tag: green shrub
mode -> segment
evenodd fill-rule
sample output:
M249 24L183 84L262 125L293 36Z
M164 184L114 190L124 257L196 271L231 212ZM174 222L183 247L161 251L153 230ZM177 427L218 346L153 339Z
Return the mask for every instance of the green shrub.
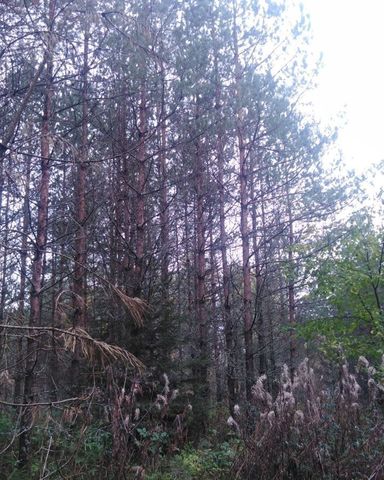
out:
M186 448L164 465L158 471L150 473L146 478L149 480L176 480L221 479L228 478L228 473L232 465L236 450L236 443L224 442L214 447L197 449L190 447Z

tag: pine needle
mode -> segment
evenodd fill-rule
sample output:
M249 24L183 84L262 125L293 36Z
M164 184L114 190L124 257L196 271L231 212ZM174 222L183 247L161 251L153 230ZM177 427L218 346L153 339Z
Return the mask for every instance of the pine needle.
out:
M143 326L143 318L145 314L149 307L147 303L143 300L137 297L131 297L127 295L121 290L117 286L111 285L113 290L128 310L134 321L137 326Z
M91 363L94 363L99 360L103 366L105 366L114 362L120 362L127 366L142 372L145 367L143 363L132 354L126 350L118 346L109 344L103 341L97 340L90 336L84 329L78 328L72 328L60 334L64 342L64 349L73 353L78 349L84 358Z

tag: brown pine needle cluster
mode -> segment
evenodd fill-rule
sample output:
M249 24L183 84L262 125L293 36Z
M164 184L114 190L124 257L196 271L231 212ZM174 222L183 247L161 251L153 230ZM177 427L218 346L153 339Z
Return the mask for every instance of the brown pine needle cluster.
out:
M145 368L142 362L139 360L132 354L126 350L118 346L109 344L103 341L97 340L90 336L84 329L78 327L76 328L72 328L62 333L61 336L64 342L64 349L73 353L78 349L84 358L91 363L94 363L98 361L104 366L116 362L120 362L129 367L142 372Z
M147 303L143 300L137 297L131 297L125 294L122 290L117 287L112 285L112 288L114 292L122 302L129 312L136 325L140 327L143 326L143 319L145 314L149 308Z

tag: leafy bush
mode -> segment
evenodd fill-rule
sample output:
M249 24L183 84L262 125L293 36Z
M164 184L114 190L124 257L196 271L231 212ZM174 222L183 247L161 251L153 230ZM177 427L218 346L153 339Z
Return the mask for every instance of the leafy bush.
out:
M174 480L178 479L182 480L213 479L223 479L227 478L235 457L237 445L237 441L231 442L225 442L213 447L200 448L196 449L191 447L186 448L162 466L160 470L151 473L147 476L147 480Z
M151 455L162 455L165 453L169 443L170 436L168 432L164 431L149 431L144 427L140 427L136 429L138 436L137 444L138 448L146 448Z

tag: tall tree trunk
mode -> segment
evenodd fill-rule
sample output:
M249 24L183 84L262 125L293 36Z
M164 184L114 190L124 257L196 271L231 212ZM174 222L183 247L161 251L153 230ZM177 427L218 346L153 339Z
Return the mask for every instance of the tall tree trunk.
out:
M215 58L215 65L216 85L215 98L216 122L218 126L216 143L218 170L219 211L220 239L220 247L222 268L223 290L223 318L227 361L226 378L228 393L228 401L231 414L233 414L234 405L238 402L237 394L238 390L235 367L236 363L234 347L234 328L231 307L230 276L230 270L228 261L227 244L227 235L225 219L226 215L226 207L224 169L225 160L224 153L224 136L222 124L223 121L221 113L221 87L219 81L218 62L216 53Z
M29 222L29 203L30 187L31 165L31 155L26 155L26 169L25 188L23 202L22 234L20 256L20 281L18 307L18 315L19 323L24 324L27 271L28 242ZM15 403L19 403L22 398L23 377L24 369L23 340L23 336L21 336L17 339L16 352L16 373L15 378L14 401Z
M49 18L47 46L46 78L46 88L44 98L44 106L41 130L41 169L38 199L37 226L36 238L34 248L34 256L31 267L32 272L30 306L29 327L31 327L27 341L26 356L26 369L25 374L23 403L30 404L35 403L35 369L38 362L38 349L33 329L41 323L41 293L43 273L43 262L47 238L50 168L50 124L52 113L53 81L53 61L54 39L53 28L54 24L56 0L49 0ZM21 468L28 462L30 445L30 429L33 423L32 409L26 406L21 419L21 433L19 439L19 464Z
M170 298L170 282L171 278L169 265L171 256L170 247L170 220L169 207L170 209L168 182L167 147L167 109L166 100L168 94L166 84L166 74L163 61L160 59L160 98L157 104L157 122L158 120L157 134L159 150L158 157L158 163L159 185L160 189L159 196L159 207L160 235L159 241L160 283L158 290L161 296L159 304L159 323L158 328L160 357L159 355L159 362L167 364L168 362L170 349L166 337L173 327L173 323L172 308Z
M86 194L86 189L88 158L88 75L89 35L89 25L88 14L86 11L84 15L85 20L84 23L83 60L81 80L82 84L82 109L81 142L77 164L77 170L75 190L75 198L76 212L75 216L77 229L75 237L75 247L73 281L73 304L74 308L73 317L73 326L76 328L86 329L87 324L86 279L87 243L86 227L85 225L87 217ZM81 357L79 346L76 347L72 360L70 374L72 378L73 394L76 395L81 387L80 371Z
M134 279L132 273L132 216L130 186L131 179L130 174L130 167L128 158L127 121L127 104L128 98L126 82L125 78L119 78L122 84L123 94L117 113L118 125L117 130L118 134L117 151L113 154L118 156L117 162L113 162L110 167L110 178L111 186L110 196L112 200L111 212L110 239L110 280L114 285L118 285L127 295L132 295ZM126 312L121 304L115 304L114 309L115 315L111 322L111 328L109 334L109 340L113 343L124 344L127 340L127 322L121 322L120 318L125 318ZM116 146L112 141L111 150L115 151Z
M187 306L188 316L191 321L192 319L192 315L194 299L193 294L193 280L192 263L191 258L192 256L191 251L193 247L191 249L191 224L189 216L188 207L188 201L189 200L185 199L183 216L184 224L184 231L185 253L186 284L187 288ZM188 325L191 326L191 323Z
M129 186L131 182L130 168L128 156L127 125L127 108L128 94L126 80L122 78L123 86L123 98L119 110L119 131L120 147L119 152L121 156L118 163L117 176L116 181L118 185L118 191L120 196L119 201L116 206L115 216L116 220L116 233L122 240L116 239L116 246L121 248L122 252L122 270L120 274L120 281L128 295L133 294L132 269L132 231L133 225L132 218L133 216L132 211L131 196ZM119 204L122 203L122 210ZM115 259L118 260L118 253Z
M290 330L289 339L289 365L291 378L293 381L294 375L296 352L297 347L296 344L296 337L295 333L296 321L295 292L295 276L294 272L295 270L293 254L294 240L294 230L291 200L288 181L287 183L286 190L286 195L288 219L288 226L289 230L288 235L288 263L289 267L288 288L288 318Z
M6 188L5 207L4 219L2 219L2 225L4 228L4 235L2 240L4 248L3 253L2 263L1 270L1 281L0 296L0 323L4 324L6 299L8 289L7 286L8 284L6 276L7 276L8 262L8 251L9 229L9 215L10 193L10 186L8 181L8 188ZM1 360L1 353L0 355L0 362ZM2 348L0 350L2 353Z
M194 166L195 220L195 313L198 335L198 357L195 371L197 386L198 408L200 415L199 421L204 429L206 426L206 407L209 400L209 390L208 367L209 362L208 341L208 321L206 301L206 262L205 258L206 242L205 238L206 232L206 218L205 207L206 185L204 159L199 137L198 134L194 144ZM200 99L196 97L195 112L195 119L197 128L199 128L200 112L199 103Z
M9 212L10 194L10 190L9 179L6 191L5 206L5 210L4 219L2 219L2 225L4 228L4 234L2 240L3 246L3 251L1 271L0 303L0 324L4 324L5 317L5 313L6 301L8 289L7 273L8 267L8 252L9 230ZM2 330L0 327L0 366L5 350L4 348L7 336L2 335ZM0 213L2 206L0 203Z
M264 314L263 307L263 294L264 284L261 272L260 255L260 251L257 234L258 232L257 217L255 184L257 184L253 174L251 179L252 225L253 253L255 260L256 287L255 306L255 311L254 315L257 328L258 348L258 374L261 375L265 374L267 370L266 342L265 335ZM263 220L262 224L263 232L263 242L265 246L265 225ZM261 194L260 201L263 205L264 200L262 191Z
M87 238L85 222L87 218L86 195L86 189L88 158L88 73L89 66L88 64L89 46L89 25L88 14L86 11L85 16L83 65L82 72L82 117L81 144L77 166L77 177L75 199L76 197L76 218L77 230L75 240L75 249L73 281L74 305L74 326L86 329L86 276Z
M206 229L205 208L204 204L205 196L205 179L204 166L199 137L195 142L195 174L196 214L195 234L196 238L196 311L196 316L198 328L199 348L200 351L201 365L199 369L200 373L200 379L203 383L207 381L208 353L208 346L207 342L208 336L207 313L206 308L206 282L205 239ZM199 117L199 106L196 104L196 120L198 123Z
M211 404L214 405L216 401L221 402L222 398L220 359L220 354L222 346L220 340L220 319L218 315L217 300L217 271L216 258L214 246L213 229L214 231L213 213L214 207L213 202L210 202L210 212L208 224L207 226L209 231L209 248L210 292L209 296L210 300L209 318L210 317L208 336L208 340L211 346L212 345L210 358L209 360L210 366L208 375L210 380L210 392Z
M139 128L139 140L137 157L138 165L137 203L136 208L136 250L135 275L134 296L141 296L142 290L144 263L145 233L145 196L146 174L146 132L147 128L146 95L146 82L143 71L143 77L141 81L140 90L139 119L138 130Z
M170 254L169 249L169 210L168 197L167 176L166 153L167 144L166 135L165 84L166 86L165 71L163 61L161 61L161 70L162 94L159 119L160 125L160 176L161 180L160 207L160 239L161 243L160 247L161 257L161 280L163 299L168 303L169 291L169 258Z
M235 72L236 110L236 131L238 147L239 163L240 193L240 203L241 211L240 226L242 249L243 310L243 321L244 331L245 353L246 395L248 401L252 400L251 389L255 378L254 365L253 336L252 301L250 259L249 222L248 205L249 201L248 184L248 173L246 149L244 135L243 109L241 105L241 79L242 71L239 54L237 28L237 9L236 0L233 0L233 40Z

